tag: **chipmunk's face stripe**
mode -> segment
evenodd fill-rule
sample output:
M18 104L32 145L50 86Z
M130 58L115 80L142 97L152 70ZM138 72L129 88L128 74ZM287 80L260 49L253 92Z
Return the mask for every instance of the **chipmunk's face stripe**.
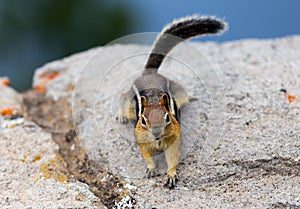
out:
M146 128L147 126L147 120L145 116L143 115L141 115L142 119L141 117L141 123L142 127Z
M176 114L174 106L174 101L172 96L170 92L169 95L170 107L170 111L174 116Z
M171 121L170 117L168 113L166 113L164 117L166 124L167 125L168 125L172 122Z
M178 122L180 122L180 109L178 107L176 102L174 102L174 112L175 114L174 115Z

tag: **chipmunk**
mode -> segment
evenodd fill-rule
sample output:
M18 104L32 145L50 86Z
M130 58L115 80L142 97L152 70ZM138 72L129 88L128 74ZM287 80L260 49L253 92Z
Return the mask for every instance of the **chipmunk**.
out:
M180 84L168 79L157 73L159 67L170 50L176 45L183 41L196 36L208 34L216 34L226 29L226 23L213 17L195 16L190 16L173 21L163 29L156 39L142 74L133 84L129 91L121 95L120 100L120 104L118 118L119 122L124 123L130 120L135 121L135 136L143 157L147 164L146 177L152 177L155 173L155 163L153 159L156 151L164 151L166 160L168 166L167 171L167 181L165 185L170 188L174 188L175 184L178 179L176 172L176 167L179 161L180 135L181 130L180 125L180 109L187 104L193 99Z

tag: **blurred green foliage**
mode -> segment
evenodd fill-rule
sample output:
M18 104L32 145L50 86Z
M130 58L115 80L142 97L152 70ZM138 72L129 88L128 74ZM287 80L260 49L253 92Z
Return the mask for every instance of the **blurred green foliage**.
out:
M0 76L7 75L10 77L15 88L19 90L24 90L30 87L33 70L48 61L63 57L75 52L83 50L100 45L103 45L115 39L131 32L135 26L133 21L134 17L133 13L126 4L114 1L113 2L101 0L0 0Z

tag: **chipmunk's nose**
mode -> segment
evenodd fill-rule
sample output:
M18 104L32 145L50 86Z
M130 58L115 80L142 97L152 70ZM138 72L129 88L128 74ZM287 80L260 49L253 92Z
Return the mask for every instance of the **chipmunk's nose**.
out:
M158 140L159 139L162 132L162 128L159 126L154 126L156 127L152 127L152 133L156 140Z

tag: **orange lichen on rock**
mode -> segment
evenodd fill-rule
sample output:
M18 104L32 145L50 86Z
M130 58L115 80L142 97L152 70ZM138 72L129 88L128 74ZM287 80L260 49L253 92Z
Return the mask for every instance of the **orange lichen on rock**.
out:
M34 91L44 94L46 93L45 83L43 83L45 82L41 83L37 85L36 85L33 87Z
M41 79L53 80L54 79L59 75L59 72L57 71L52 71L54 72L42 73L40 74L39 77Z
M34 157L32 160L32 162L37 162L37 161L41 160L43 154L46 153L46 150L41 150L39 154L35 156Z
M283 88L279 90L284 93L289 103L291 103L295 101L296 99L297 101L297 97L296 96L289 93L288 92L285 88Z
M290 103L294 102L297 98L296 96L289 93L286 93L286 96L289 102Z
M33 87L34 91L44 94L46 93L46 87L45 87L48 83L50 81L56 78L59 74L59 72L57 71L52 71L54 72L41 73L39 76L40 80L41 79L43 80L38 84Z
M52 73L47 76L48 81L49 80L52 80L56 78L59 74L60 73L56 71Z
M11 107L12 108L7 108L0 110L0 115L5 116L11 116L16 113L16 112L15 108Z
M68 175L65 169L64 163L65 163L62 157L60 156L54 157L56 158L51 159L49 163L43 164L40 168L40 173L42 174L42 178L47 179L51 178L58 182L66 182L68 179Z
M2 86L10 86L11 84L10 80L9 79L5 77L6 78L1 79L1 82L0 82Z

